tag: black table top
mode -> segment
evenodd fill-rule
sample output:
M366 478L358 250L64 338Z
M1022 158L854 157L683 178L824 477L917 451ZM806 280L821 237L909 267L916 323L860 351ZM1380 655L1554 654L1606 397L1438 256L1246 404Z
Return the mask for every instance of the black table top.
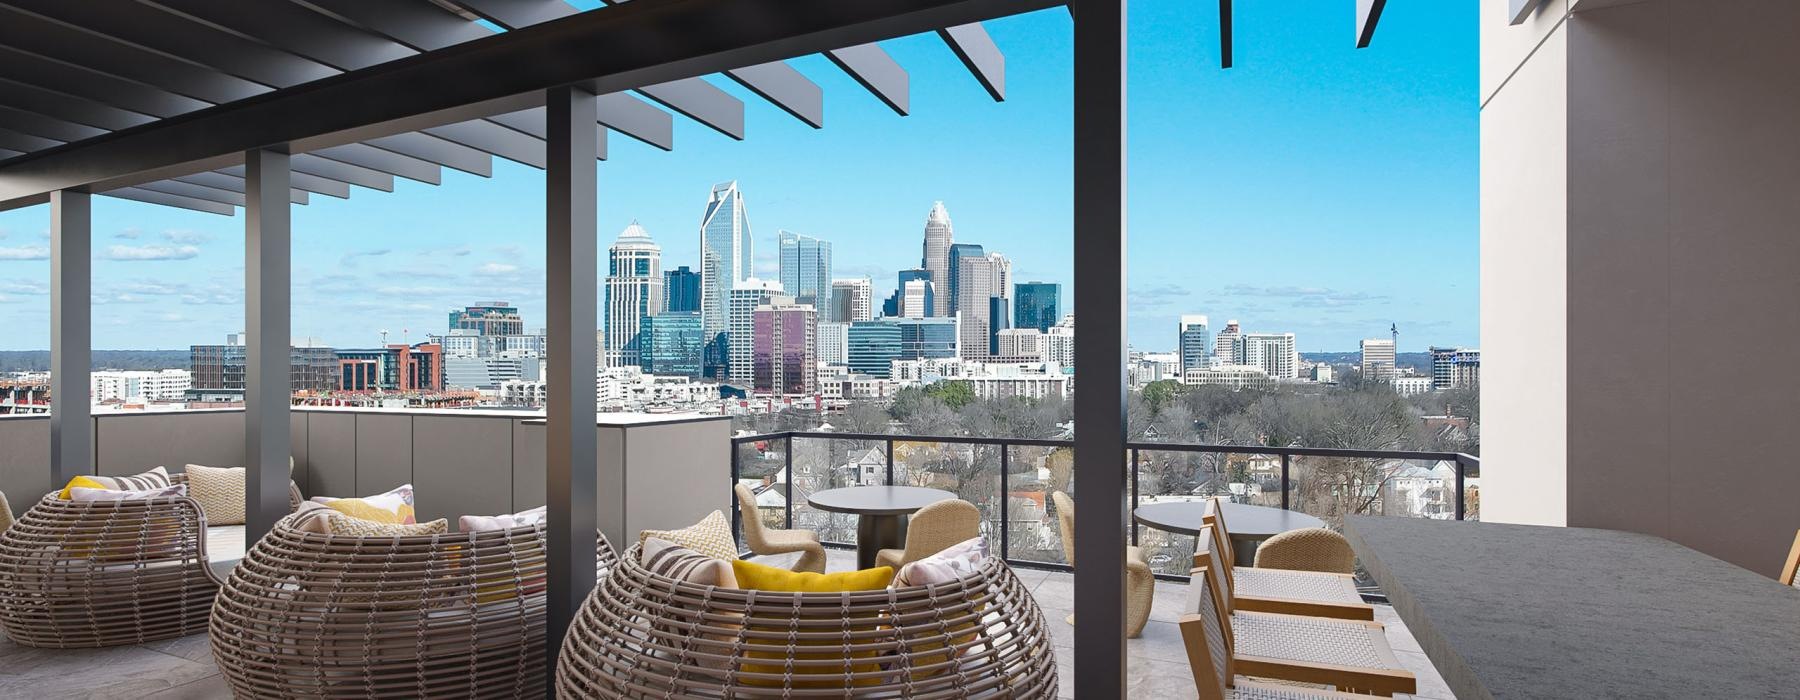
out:
M1226 530L1234 537L1249 537L1264 538L1297 529L1326 527L1326 523L1315 517L1291 510L1246 504L1225 503L1223 512ZM1167 502L1142 505L1133 511L1134 518L1138 523L1157 529L1181 534L1196 535L1204 524L1205 501L1191 502Z
M909 514L935 502L957 498L954 493L938 489L900 486L855 486L821 491L809 495L807 500L812 507L826 511L866 515L900 515Z
M1800 696L1800 592L1771 579L1654 536L1607 530L1356 516L1347 518L1346 533L1357 554L1458 698L1792 698Z

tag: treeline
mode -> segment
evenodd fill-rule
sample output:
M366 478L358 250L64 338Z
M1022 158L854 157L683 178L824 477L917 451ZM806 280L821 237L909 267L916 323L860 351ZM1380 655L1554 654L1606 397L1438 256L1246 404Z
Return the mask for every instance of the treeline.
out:
M190 366L190 350L96 350L91 353L93 369L134 370L186 369ZM30 350L26 351L0 351L0 372L50 371L50 355L48 350Z

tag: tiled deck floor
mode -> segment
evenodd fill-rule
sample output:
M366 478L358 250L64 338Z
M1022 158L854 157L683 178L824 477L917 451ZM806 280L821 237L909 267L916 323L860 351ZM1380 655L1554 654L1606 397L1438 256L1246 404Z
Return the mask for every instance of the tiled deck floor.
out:
M205 635L138 646L93 650L57 650L25 648L0 639L0 697L190 699L231 697L212 658ZM1130 696L1134 698L1179 699L1196 697L1176 622L1187 592L1181 584L1158 582L1150 621L1141 638L1128 641ZM1032 589L1049 623L1055 644L1064 697L1072 697L1074 627L1062 622L1070 614L1073 601L1072 576L1063 573L1018 569L1018 574ZM1387 625L1390 642L1405 666L1419 677L1420 699L1455 700L1451 693L1390 607L1378 607L1377 619ZM833 571L854 569L854 554L830 549L828 569Z

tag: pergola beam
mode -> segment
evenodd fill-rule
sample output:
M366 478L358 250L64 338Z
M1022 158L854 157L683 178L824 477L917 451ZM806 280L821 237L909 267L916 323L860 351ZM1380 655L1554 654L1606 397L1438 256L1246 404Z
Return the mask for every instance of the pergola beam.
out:
M212 201L148 190L137 187L126 187L100 192L101 195L115 198L226 216L233 216L237 209L231 205Z
M906 71L881 47L872 42L825 51L825 56L884 104L901 116L908 115L910 108L909 76Z
M995 101L1005 101L1005 58L981 24L971 23L940 29L938 33L970 72Z
M1386 4L1386 0L1357 0L1357 21L1356 48L1366 48L1370 43Z

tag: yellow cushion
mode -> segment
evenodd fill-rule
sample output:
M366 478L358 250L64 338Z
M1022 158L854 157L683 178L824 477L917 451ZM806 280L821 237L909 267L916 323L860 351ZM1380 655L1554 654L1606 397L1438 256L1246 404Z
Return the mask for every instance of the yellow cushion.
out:
M883 566L857 571L824 574L809 572L797 572L741 560L732 560L732 564L739 588L744 589L780 592L841 592L878 590L885 589L893 579L894 571L893 567Z
M384 524L415 524L414 495L412 484L405 484L386 493L358 498L332 498L316 497L312 500L333 510L356 518Z
M103 489L108 488L99 482L86 476L76 476L68 482L64 489L61 490L59 497L63 500L70 500L72 496L72 489L78 487L82 488Z
M666 540L711 557L730 561L739 558L729 521L720 510L715 510L696 524L680 530L644 530L640 532L639 542L640 546L649 538Z
M734 559L732 565L740 588L776 592L821 593L884 590L892 580L895 569L885 566L857 571L827 574L796 572ZM840 661L844 658L842 650L822 649L817 653L794 653L792 659L811 661ZM843 673L842 663L813 666L794 666L793 671L796 676ZM788 670L785 663L764 665L745 663L742 670L749 673L782 674ZM790 687L811 689L843 687L838 682L793 680ZM879 662L857 663L850 667L851 673L868 673L882 670ZM797 646L840 647L842 640L798 641ZM785 659L786 655L778 652L750 651L747 656L753 659ZM779 681L746 678L742 681L747 685L762 687L779 687ZM883 676L876 675L857 679L854 686L867 686L883 683ZM770 626L752 625L751 630L783 633L788 630L788 626ZM866 631L878 629L880 625L871 620L870 624L852 626L850 631ZM875 658L876 651L856 652L851 658ZM783 644L779 639L750 639L752 643ZM811 629L824 632L824 627Z

